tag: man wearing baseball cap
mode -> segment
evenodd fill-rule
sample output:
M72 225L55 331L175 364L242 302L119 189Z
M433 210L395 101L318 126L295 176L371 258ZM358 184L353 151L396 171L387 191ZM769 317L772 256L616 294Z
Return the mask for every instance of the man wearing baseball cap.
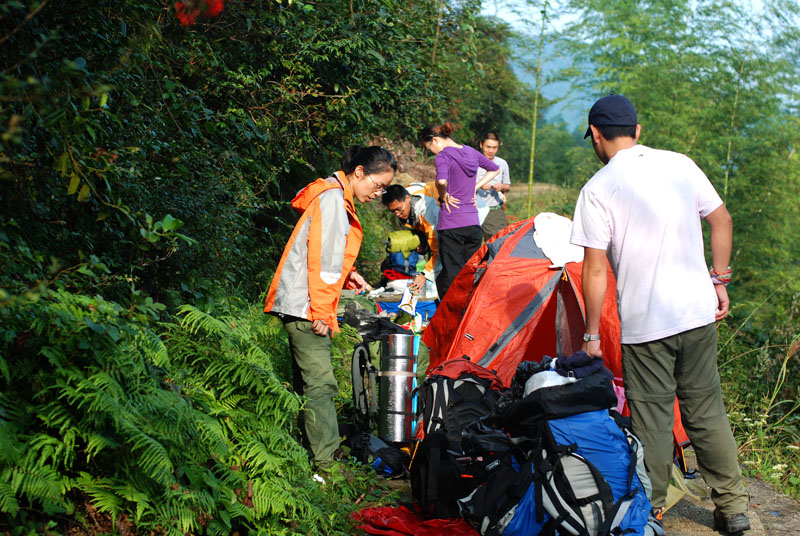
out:
M653 487L652 500L654 519L660 520L666 500L673 457L673 405L676 393L679 399L683 425L694 447L700 472L713 491L715 529L735 535L751 529L746 513L748 500L737 459L737 448L722 400L717 362L717 335L715 322L727 317L730 304L726 288L731 276L729 264L732 245L732 220L719 195L699 167L687 156L637 144L641 130L634 105L622 95L609 95L596 101L589 112L587 132L597 156L606 165L583 186L575 210L571 243L584 247L582 283L586 314L586 328L583 349L591 355L600 356L602 347L619 343L599 340L599 321L607 284L606 258L616 273L621 334L623 375L633 428L642 441ZM704 254L701 219L710 223L712 264L709 275Z

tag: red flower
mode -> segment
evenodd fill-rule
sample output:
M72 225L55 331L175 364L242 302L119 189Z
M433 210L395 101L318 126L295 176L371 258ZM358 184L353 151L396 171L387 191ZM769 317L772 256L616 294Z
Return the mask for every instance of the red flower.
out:
M187 26L191 25L195 23L200 10L196 9L187 8L186 4L182 0L178 0L175 4L176 15L179 20L181 25Z
M224 0L205 0L206 6L207 4L207 9L203 16L209 18L214 17L220 14L224 7Z
M193 25L196 21L198 16L202 15L203 17L210 18L214 17L220 14L224 7L224 0L178 0L175 4L176 15L182 25L186 26Z

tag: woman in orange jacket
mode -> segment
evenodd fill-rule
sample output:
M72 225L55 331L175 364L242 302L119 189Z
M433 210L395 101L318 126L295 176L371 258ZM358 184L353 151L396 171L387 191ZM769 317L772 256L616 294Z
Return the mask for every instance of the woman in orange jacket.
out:
M280 316L288 334L293 363L293 383L296 391L306 397L304 432L315 463L323 469L329 468L339 444L338 426L333 398L339 393L331 361L331 333L339 331L336 312L342 287L363 291L367 283L353 268L362 241L363 231L355 211L354 200L365 203L379 197L394 178L396 162L392 154L380 146L349 148L342 157L342 169L325 179L319 178L300 191L292 202L292 206L301 216L286 246L267 295L265 312Z

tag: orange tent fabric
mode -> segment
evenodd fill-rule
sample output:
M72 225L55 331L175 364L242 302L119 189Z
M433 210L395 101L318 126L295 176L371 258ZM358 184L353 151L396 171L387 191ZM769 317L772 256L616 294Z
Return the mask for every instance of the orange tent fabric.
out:
M455 279L421 338L430 351L430 369L445 361L466 355L474 362L495 372L508 388L519 363L524 360L540 361L543 356L571 355L582 347L585 319L581 282L582 263L568 263L562 268L550 268L552 263L533 240L534 222L532 218L511 225L493 237L472 256ZM609 264L608 269L608 284L600 327L601 349L605 363L617 378L622 378L620 332L616 294L616 282ZM681 444L687 441L680 419L676 418L675 433L676 441Z

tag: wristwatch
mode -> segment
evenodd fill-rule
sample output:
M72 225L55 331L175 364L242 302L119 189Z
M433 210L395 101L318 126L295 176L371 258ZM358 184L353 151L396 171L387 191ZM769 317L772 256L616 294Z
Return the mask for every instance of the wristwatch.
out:
M600 334L594 334L584 333L583 337L583 341L586 342L595 341L599 341L600 339Z

